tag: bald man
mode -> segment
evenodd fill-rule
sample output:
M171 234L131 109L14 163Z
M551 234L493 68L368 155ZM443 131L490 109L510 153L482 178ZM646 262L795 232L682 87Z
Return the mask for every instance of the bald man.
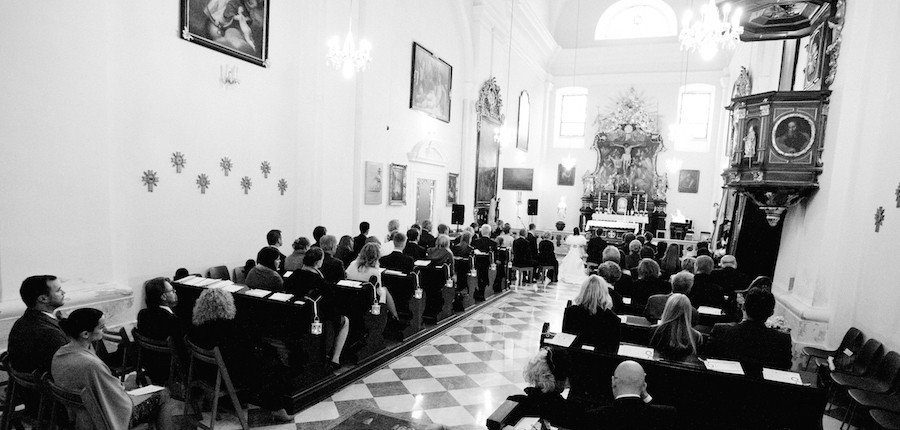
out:
M742 272L738 271L738 265L736 259L733 255L726 254L721 259L719 265L720 267L711 273L710 278L712 282L721 286L726 294L733 295L734 291L746 290L752 280L750 276Z
M588 422L606 428L624 430L667 430L680 428L675 407L649 404L651 398L647 392L647 384L645 380L645 373L641 365L634 361L629 360L623 362L617 366L611 380L613 394L615 399L612 404L587 412Z

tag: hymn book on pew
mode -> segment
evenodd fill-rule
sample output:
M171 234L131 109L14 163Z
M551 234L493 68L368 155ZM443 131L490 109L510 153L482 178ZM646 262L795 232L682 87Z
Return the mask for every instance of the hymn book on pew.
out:
M798 385L804 385L800 374L795 372L779 370L767 368L763 368L762 371L763 378L767 380Z
M566 333L559 332L561 333L548 333L544 341L547 344L568 348L574 341L577 335Z
M417 267L423 267L427 266L432 262L429 260L417 260L413 263Z
M736 361L713 359L710 358L701 360L704 364L707 370L711 370L724 373L744 375L743 369L740 363Z
M228 285L221 288L223 290L227 291L231 293L235 293L245 288L245 286L236 284L231 284L233 285Z
M618 349L618 355L630 357L634 358L654 360L654 349L635 345L621 344Z
M250 296L262 298L272 293L271 291L262 289L250 289L242 293Z
M698 312L698 313L706 315L719 316L723 314L723 313L722 309L706 306L701 306L697 308Z
M338 281L336 285L346 287L360 289L362 288L362 282L356 281L348 280L344 279L346 280L342 280Z
M154 385L150 385L143 387L135 389L125 392L131 396L140 396L150 394L163 390L165 387Z
M406 276L406 274L397 270L385 269L382 274L386 274L394 276L402 277Z
M286 302L294 297L290 294L275 292L277 293L273 293L271 296L267 297L272 300L283 302Z

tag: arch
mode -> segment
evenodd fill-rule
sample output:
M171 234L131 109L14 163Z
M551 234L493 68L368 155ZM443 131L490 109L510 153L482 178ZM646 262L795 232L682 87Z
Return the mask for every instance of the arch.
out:
M595 40L608 40L642 38L664 37L677 36L677 21L675 13L671 6L663 0L620 0L607 8L599 19L595 31Z

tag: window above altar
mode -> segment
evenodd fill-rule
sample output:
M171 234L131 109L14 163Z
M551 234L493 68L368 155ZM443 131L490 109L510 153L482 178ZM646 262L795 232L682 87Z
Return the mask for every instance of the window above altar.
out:
M661 37L674 37L677 33L677 20L674 10L664 0L620 0L607 8L598 20L595 32L595 40L611 40Z
M679 88L678 122L670 137L674 143L675 151L698 152L705 152L709 150L714 91L714 86L706 84L687 84Z
M585 145L585 130L587 99L588 92L586 88L578 87L567 87L558 89L556 100L556 113L554 146L558 148L583 148Z

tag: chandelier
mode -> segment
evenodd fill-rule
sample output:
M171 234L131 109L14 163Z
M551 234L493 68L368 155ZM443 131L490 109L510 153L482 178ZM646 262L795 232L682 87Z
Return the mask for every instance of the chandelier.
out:
M710 0L707 4L701 6L698 20L694 20L692 12L688 10L684 17L683 27L679 37L682 50L699 51L703 60L711 60L716 54L719 47L733 49L738 38L743 32L743 27L739 25L742 10L736 8L731 14L731 7L727 3L723 5L721 14L714 0Z
M371 60L370 52L372 47L366 40L360 39L358 47L354 41L352 33L352 0L351 1L351 15L348 26L348 31L342 44L338 36L333 37L328 43L329 51L327 58L328 63L336 69L341 71L343 76L347 79L352 78L355 72L361 71L365 70Z

